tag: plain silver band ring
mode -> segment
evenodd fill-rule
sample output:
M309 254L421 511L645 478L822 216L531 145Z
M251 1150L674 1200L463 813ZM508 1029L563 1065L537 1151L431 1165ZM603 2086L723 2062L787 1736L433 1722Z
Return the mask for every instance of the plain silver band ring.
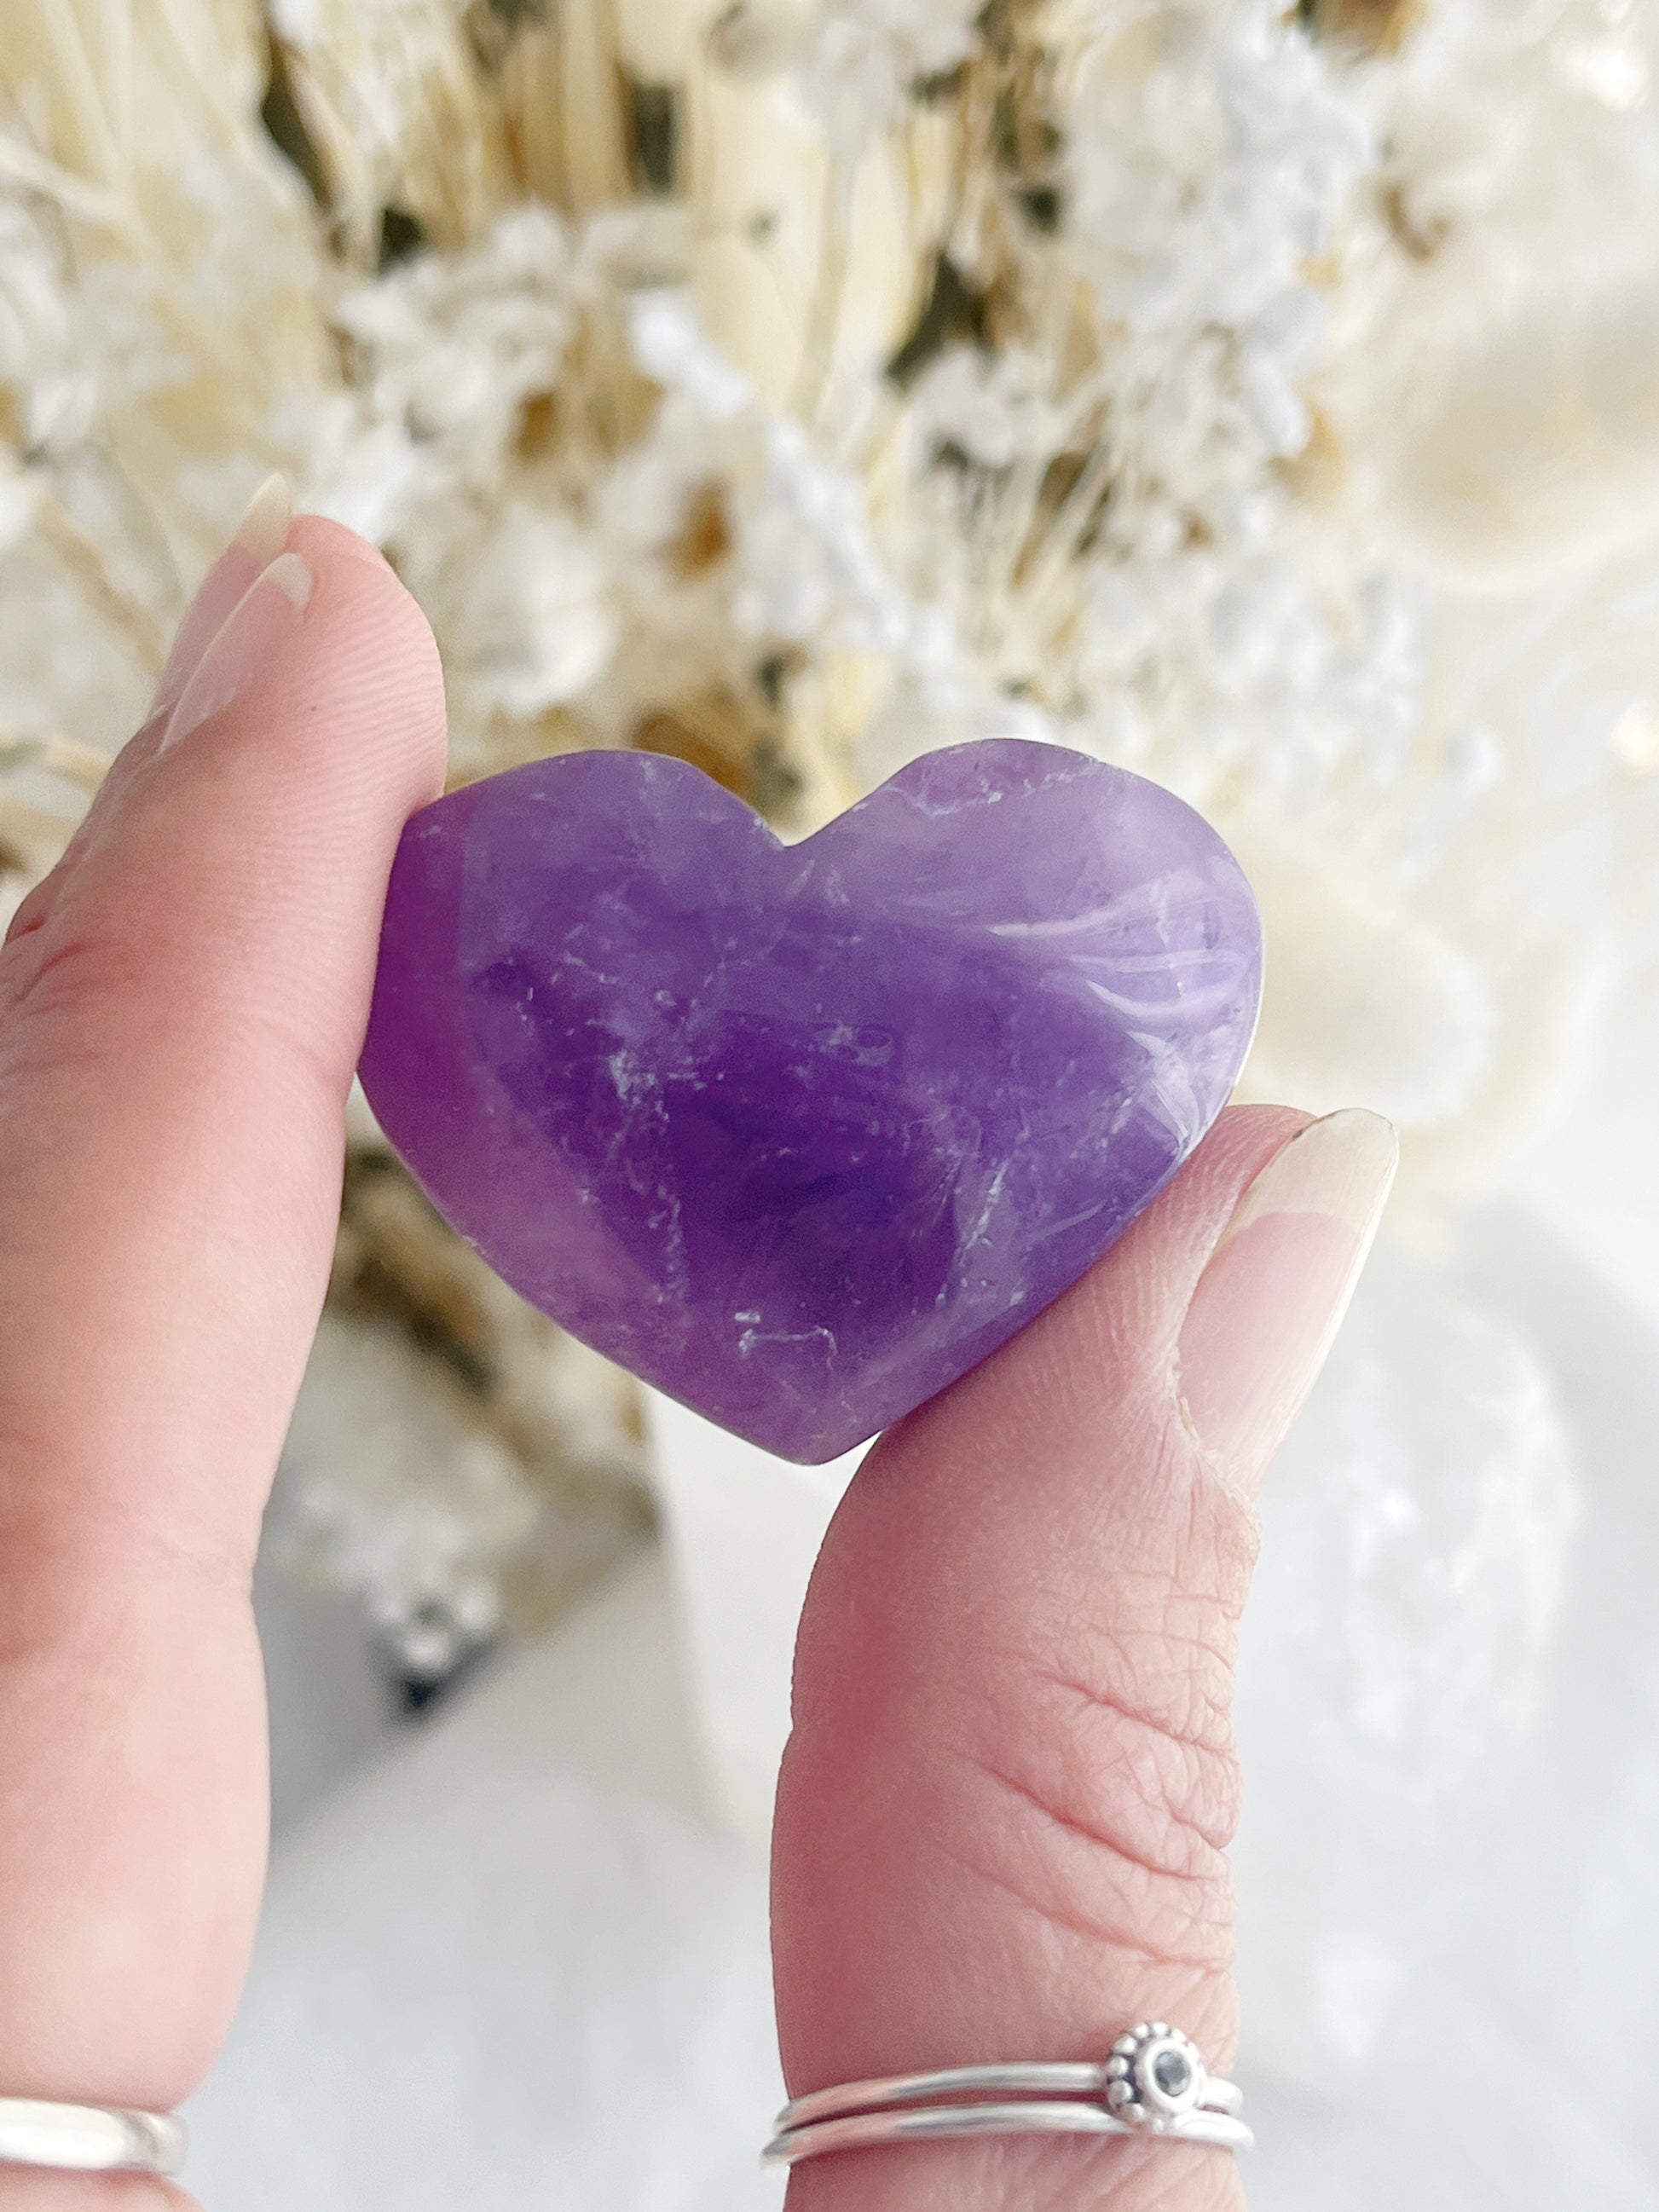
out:
M1098 2098L1105 2093L1110 2077L1104 2062L1024 2063L969 2066L848 2083L803 2096L785 2106L775 2121L775 2133L847 2115L957 2095L1030 2096L1052 2100ZM1199 2102L1203 2109L1235 2116L1243 2108L1243 2093L1231 2082L1207 2075Z
M996 2134L1078 2134L1203 2144L1236 2150L1249 2147L1255 2139L1249 2127L1230 2114L1199 2110L1183 2116L1157 2133L1118 2119L1097 2104L1066 2101L1028 2101L874 2111L807 2124L778 2133L763 2153L763 2163L776 2166L834 2152L917 2141Z
M133 2110L0 2097L0 2165L84 2172L143 2172L167 2177L179 2172L188 2144L185 2124L176 2117Z

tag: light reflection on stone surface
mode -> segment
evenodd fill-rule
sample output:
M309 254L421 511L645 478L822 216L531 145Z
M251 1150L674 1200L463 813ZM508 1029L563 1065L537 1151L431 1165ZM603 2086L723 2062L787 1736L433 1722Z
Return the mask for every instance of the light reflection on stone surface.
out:
M1186 1159L1225 1101L1249 1044L1261 990L1261 931L1251 893L1224 844L1193 811L1160 787L1062 747L989 740L925 755L811 838L787 848L751 811L687 764L657 756L593 751L540 761L451 794L410 823L393 871L362 1080L383 1127L442 1212L522 1293L588 1343L726 1426L788 1458L820 1462L872 1434L975 1364L1079 1275Z

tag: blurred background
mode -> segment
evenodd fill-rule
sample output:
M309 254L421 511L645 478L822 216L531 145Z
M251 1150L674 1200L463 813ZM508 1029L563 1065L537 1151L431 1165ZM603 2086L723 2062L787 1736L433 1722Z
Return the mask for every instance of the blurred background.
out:
M1659 2161L1638 2134L1659 2027L1659 1175L1651 1137L1659 1060L1659 6L1609 0L0 0L0 915L49 867L149 696L173 623L248 495L271 469L382 547L428 611L445 655L458 783L553 750L634 745L690 760L799 836L922 750L993 734L1047 737L1156 776L1202 808L1240 851L1264 905L1271 980L1246 1094L1387 1112L1402 1133L1403 1176L1377 1261L1273 1481L1240 1711L1253 1788L1239 1853L1255 2197L1262 2206L1656 2212ZM519 1303L429 1212L357 1101L332 1292L271 1512L259 1595L273 1686L278 1847L265 1932L243 2021L198 2109L195 2183L212 2212L524 2203L665 2212L776 2203L753 2153L776 2095L764 1958L763 1844L795 1608L821 1526L850 1469L785 1468L657 1401ZM1413 2083L1425 2037L1467 2098L1442 2110Z

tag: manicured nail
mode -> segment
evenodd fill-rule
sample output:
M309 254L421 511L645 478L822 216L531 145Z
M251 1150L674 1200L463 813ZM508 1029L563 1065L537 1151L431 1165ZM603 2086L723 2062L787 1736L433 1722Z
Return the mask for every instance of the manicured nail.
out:
M271 561L239 601L198 662L178 701L157 751L166 751L228 705L255 682L299 626L313 588L313 572L301 556L285 551Z
M1252 1495L1324 1362L1372 1243L1397 1166L1398 1142L1390 1123L1375 1113L1350 1109L1312 1123L1278 1152L1245 1190L1201 1276L1182 1328L1178 1351L1180 1394L1192 1429L1231 1482Z
M250 586L283 549L293 517L292 495L284 477L273 474L258 488L226 548L210 569L184 617L160 679L151 710L151 720L169 712L177 703L204 654Z

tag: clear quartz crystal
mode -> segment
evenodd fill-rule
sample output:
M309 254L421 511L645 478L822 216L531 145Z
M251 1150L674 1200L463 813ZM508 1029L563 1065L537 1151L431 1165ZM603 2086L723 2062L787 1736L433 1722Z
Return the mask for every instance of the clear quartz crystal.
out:
M1236 1855L1240 1898L1240 1972L1254 2059L1284 2078L1328 2089L1359 2068L1376 2047L1412 1971L1432 1948L1477 1871L1495 1818L1534 1729L1575 1519L1576 1488L1567 1433L1551 1376L1534 1347L1510 1324L1396 1249L1376 1253L1323 1376L1278 1457L1262 1496L1263 1553L1243 1633L1237 1728L1250 1788Z

